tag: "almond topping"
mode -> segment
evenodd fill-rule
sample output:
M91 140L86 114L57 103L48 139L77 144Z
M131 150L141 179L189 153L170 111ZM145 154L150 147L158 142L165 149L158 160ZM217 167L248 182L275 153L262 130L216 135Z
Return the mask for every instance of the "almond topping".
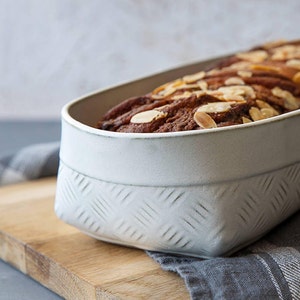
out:
M171 95L176 92L176 88L171 87L167 89L162 92L163 97L166 97Z
M237 62L233 64L228 67L229 69L240 70L247 70L251 64L250 62L246 61L241 61Z
M200 97L206 94L205 91L201 91L203 90L199 91L194 91L191 93L197 97Z
M174 82L166 85L167 86L162 86L163 88L162 90L161 87L160 87L155 90L152 93L151 97L154 99L162 99L169 96L173 94L177 91L185 89L199 89L199 85L197 84L185 84L183 81L179 80L178 80ZM178 95L176 95L171 98L173 99L179 99L187 96ZM157 89L159 92L156 94Z
M176 86L176 90L189 89L199 89L199 85L197 84L184 84L182 85L181 85L177 87Z
M224 85L243 85L246 83L239 77L231 77L227 79L226 79L224 83L226 84Z
M265 49L268 49L280 46L285 43L286 43L286 40L280 39L282 40L273 41L265 43L263 46Z
M194 115L194 121L201 127L205 129L214 128L218 127L217 126L215 122L207 113L203 112L196 111Z
M169 104L165 104L167 105L160 106L155 108L154 110L157 111L155 110L159 111L163 111L165 108L169 107Z
M270 108L263 108L260 110L264 118L268 118L278 115L278 112L276 115L276 111L274 109ZM274 113L275 111L275 115Z
M210 75L214 75L219 73L221 71L218 69L212 69L206 72L208 73L205 74Z
M152 92L152 96L155 95L159 96L157 94L164 90L169 84L170 83L165 83L167 84L164 84L158 87L154 90Z
M250 123L252 123L252 121L246 117L243 116L242 119L243 124Z
M205 72L203 71L190 75L187 75L182 78L184 82L188 83L192 83L202 79L205 77Z
M172 90L176 87L185 83L182 80L178 79L177 80L164 84L158 87L154 90L152 92L152 97L154 98L158 97L158 99L165 97L166 91Z
M256 64L250 66L250 67L252 70L265 71L278 72L276 73L280 72L280 68L274 66L266 65L254 65Z
M173 83L172 83L170 87L175 88L179 86L184 84L184 82L180 79L175 80Z
M274 53L271 58L274 60L284 60L289 59L300 58L300 47L295 45L283 45L285 46L278 47L273 50Z
M251 107L249 111L249 113L253 121L256 121L264 119L264 117L261 111L256 107Z
M289 110L295 110L299 108L299 104L296 99L297 98L292 97L294 98L285 98L284 107Z
M184 91L186 92L176 95L172 96L171 99L174 100L178 100L178 99L191 97L191 96L194 94L188 91Z
M157 100L162 99L165 97L163 95L159 94L153 94L150 96L154 99L159 99Z
M216 91L222 94L220 99L217 95L219 99L227 101L245 101L245 97L249 97L253 100L256 96L254 91L252 87L251 86L235 85L236 86L221 87ZM214 93L211 94L214 95Z
M130 122L133 123L139 124L144 123L148 123L158 119L163 118L167 116L167 113L161 112L163 111L153 110L147 110L149 111L144 111L136 114L131 118Z
M300 84L300 72L297 72L293 77L293 82L297 83L295 84Z
M280 89L282 88L276 87L272 89L272 94L277 97L284 99L284 107L289 110L294 110L299 108L299 106L295 98L289 91L285 90Z
M290 67L297 69L299 69L300 71L300 59L290 59L292 60L288 60L286 63L287 66Z
M282 89L278 87L274 87L272 90L272 94L277 97L282 98L284 98L288 96L293 96L289 91L283 90Z
M262 62L268 58L268 54L266 51L262 50L255 50L257 51L252 51L248 52L238 53L236 56L241 59L244 60L249 61L255 63Z
M256 100L256 103L257 105L261 110L263 113L263 109L271 110L272 111L272 115L274 116L279 115L279 112L272 107L271 105L264 101L260 100Z
M238 75L242 77L252 77L252 72L250 71L245 71L241 70L237 72Z
M200 90L206 91L208 88L208 83L204 80L199 80L201 81L197 81L198 86L202 89Z
M257 106L261 109L262 108L271 108L271 105L270 105L266 102L262 100L257 99L256 102Z
M244 97L235 93L224 92L222 91L217 90L215 91L207 91L207 94L211 95L217 98L222 101L231 101L240 102L244 102L246 101Z
M215 113L220 112L224 112L228 111L231 107L231 104L233 104L236 102L213 102L200 106L197 110L198 112Z

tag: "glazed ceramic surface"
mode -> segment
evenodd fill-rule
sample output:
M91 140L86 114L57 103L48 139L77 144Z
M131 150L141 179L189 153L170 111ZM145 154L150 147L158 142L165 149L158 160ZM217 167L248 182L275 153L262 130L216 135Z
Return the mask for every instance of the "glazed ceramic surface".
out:
M145 249L203 257L227 255L257 239L295 212L300 208L300 110L253 123L213 129L172 133L124 133L108 132L94 128L100 116L110 108L126 98L144 94L161 84L186 74L192 73L204 68L215 61L211 60L179 68L98 92L67 104L62 110L62 132L60 160L55 208L58 217L97 239Z

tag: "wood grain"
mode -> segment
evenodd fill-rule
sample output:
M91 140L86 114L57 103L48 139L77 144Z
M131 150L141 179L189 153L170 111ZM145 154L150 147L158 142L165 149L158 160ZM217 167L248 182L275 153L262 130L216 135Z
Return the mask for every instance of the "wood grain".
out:
M76 229L60 221L55 215L53 210L56 184L55 178L48 178L0 188L0 258L7 262L66 299L188 299L189 296L182 279L176 274L162 270L159 265L146 255L144 251L111 244L99 241L83 234Z

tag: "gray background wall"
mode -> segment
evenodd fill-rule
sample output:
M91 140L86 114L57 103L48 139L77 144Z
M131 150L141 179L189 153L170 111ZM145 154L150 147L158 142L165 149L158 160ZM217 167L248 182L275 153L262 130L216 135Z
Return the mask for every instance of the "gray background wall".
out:
M71 100L91 91L179 65L244 49L263 42L281 38L290 39L300 38L299 16L300 12L300 0L251 0L247 1L237 0L119 0L0 0L0 120L9 119L59 119L61 106Z

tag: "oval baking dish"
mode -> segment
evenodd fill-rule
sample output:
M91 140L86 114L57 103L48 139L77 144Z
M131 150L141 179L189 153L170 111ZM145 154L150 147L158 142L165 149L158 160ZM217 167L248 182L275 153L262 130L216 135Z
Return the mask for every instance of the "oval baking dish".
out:
M100 240L145 249L203 257L212 257L230 254L260 237L300 208L300 110L248 124L201 130L170 133L122 133L105 131L94 128L100 116L112 106L129 97L145 93L162 83L182 75L204 68L217 60L212 60L182 67L88 95L65 106L62 111L62 132L59 169L55 207L55 211L59 218L86 233Z

